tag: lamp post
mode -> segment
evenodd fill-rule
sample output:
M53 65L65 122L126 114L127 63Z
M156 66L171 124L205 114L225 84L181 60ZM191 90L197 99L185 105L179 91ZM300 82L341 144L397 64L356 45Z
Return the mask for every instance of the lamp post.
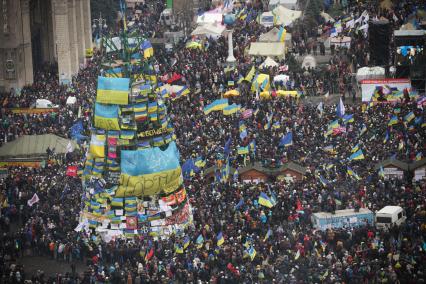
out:
M92 20L93 22L92 29L94 32L97 28L97 34L96 38L100 38L101 40L100 44L100 48L102 51L102 46L103 36L104 32L108 27L106 23L106 19L104 18L102 18L102 14L100 12L100 15L98 19L94 19Z

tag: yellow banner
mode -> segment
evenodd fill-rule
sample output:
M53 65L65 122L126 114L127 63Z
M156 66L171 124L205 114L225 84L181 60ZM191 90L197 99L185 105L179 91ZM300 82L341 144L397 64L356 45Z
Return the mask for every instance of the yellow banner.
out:
M54 112L58 112L59 109L57 108L13 108L15 109L11 109L11 112L15 114L21 114L19 113L26 114L41 114Z
M127 105L128 103L128 91L112 90L102 90L98 89L97 92L97 96L96 101L99 103L110 104Z
M157 194L161 192L170 193L176 190L180 185L183 181L181 175L181 167L172 170L164 171L156 173L137 176L131 176L123 173L120 177L120 185L115 194L116 197L135 196L139 197L144 196L148 196Z
M160 135L168 132L168 129L166 128L158 128L160 129L155 129L149 130L142 132L141 132L136 135L140 138L150 137Z
M16 167L18 166L23 167L27 167L38 168L41 166L41 162L33 161L3 161L0 162L0 167Z
M95 115L95 120L94 118L95 126L95 127L107 130L120 130L119 124L117 118L106 118L98 116Z

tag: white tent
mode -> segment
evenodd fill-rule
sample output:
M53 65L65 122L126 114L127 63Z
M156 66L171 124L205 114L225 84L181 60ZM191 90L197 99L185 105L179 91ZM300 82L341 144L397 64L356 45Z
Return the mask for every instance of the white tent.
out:
M274 27L269 31L260 35L258 41L261 42L277 42L279 41L278 37L279 29L276 27ZM291 37L292 39L291 33L288 33L287 31L285 38L285 43L286 47L291 47Z
M193 36L201 36L212 37L216 38L221 36L225 30L225 26L218 23L205 23L207 24L200 25L190 34Z
M385 69L377 66L378 67L363 67L357 70L356 77L356 78L358 82L362 80L369 79L384 79L385 77Z
M284 58L285 56L285 44L281 42L254 42L250 44L249 55L254 56L268 56L273 57Z
M287 26L291 25L294 21L300 17L301 17L302 13L301 11L291 10L282 6L278 6L273 10L273 14L276 16L276 20L275 25L282 25Z
M269 9L272 10L276 7L280 5L281 5L289 9L297 9L298 7L298 3L297 5L298 0L270 0L269 3Z
M279 66L279 64L271 58L268 56L264 62L258 67L260 68L264 68L275 67Z
M211 13L207 12L197 17L197 19L196 23L199 25L205 24L208 23L213 23L222 22L223 14L221 13Z
M302 64L302 68L307 68L305 69L311 68L315 68L317 65L316 59L312 56L311 55L307 55L303 60Z
M274 25L274 21L275 17L273 13L269 11L261 14L260 19L260 24L266 27L270 27Z
M53 104L52 102L46 99L37 99L36 102L36 108L57 108L58 106Z

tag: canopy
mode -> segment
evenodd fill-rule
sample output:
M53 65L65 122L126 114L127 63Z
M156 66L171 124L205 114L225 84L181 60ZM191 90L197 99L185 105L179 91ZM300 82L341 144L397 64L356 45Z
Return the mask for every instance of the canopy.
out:
M69 139L62 138L58 136L51 134L45 134L43 135L26 135L22 136L16 140L7 143L3 145L0 149L0 159L13 158L26 158L37 157L46 155L46 149L49 148L57 154L64 154L71 150L76 148L76 143Z
M280 65L272 59L273 58L267 57L265 61L259 66L259 68L263 68L276 67Z
M277 6L273 11L273 13L276 17L275 25L282 25L287 26L291 25L294 21L300 17L301 17L302 13L301 11L291 10L283 6Z
M316 59L313 56L309 55L307 56L303 59L302 66L302 68L307 68L305 69L311 68L315 68L317 65Z
M269 9L272 9L278 6L279 5L285 6L287 8L291 9L295 9L299 6L297 4L298 0L270 0L269 3Z
M240 94L238 90L234 89L232 90L230 90L226 92L223 96L225 98L233 97L235 96L239 96Z
M266 56L273 57L284 58L285 54L285 44L281 42L254 42L250 44L249 55L256 56Z
M385 69L377 66L378 67L363 67L357 70L356 77L357 81L359 81L367 79L384 79L385 77Z
M225 26L218 23L207 23L197 26L197 28L190 34L193 36L199 36L214 37L218 37L222 35L225 30Z

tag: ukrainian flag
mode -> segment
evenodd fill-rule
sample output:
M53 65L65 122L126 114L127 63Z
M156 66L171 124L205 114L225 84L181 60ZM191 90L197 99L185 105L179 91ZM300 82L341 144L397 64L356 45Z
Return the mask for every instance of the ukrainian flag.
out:
M156 112L158 108L157 103L158 102L151 102L153 103L149 103L148 106L148 113L150 114Z
M338 124L338 120L336 120L332 121L328 126L328 129L334 129L340 127L339 122Z
M196 167L201 168L205 167L206 163L206 161L200 156L201 157L197 157L194 163Z
M117 207L122 207L123 205L123 198L114 197L113 199L112 197L111 205Z
M232 105L226 106L223 110L223 114L226 115L230 115L236 113L241 110L241 105L233 104Z
M221 246L224 242L224 238L222 232L220 232L217 236L217 246Z
M210 104L204 107L204 114L207 115L213 111L223 110L227 105L228 107L228 99L217 99Z
M128 105L128 99L130 82L130 78L111 78L98 76L98 80L97 95L96 101L100 103L109 104Z
M123 139L133 139L135 135L135 131L129 130L122 130L120 134L120 138Z
M265 193L261 192L260 197L259 195L258 202L259 204L269 208L272 208L274 206L273 202L270 197L268 197Z
M146 40L142 43L141 48L143 50L144 56L145 59L149 58L154 55L154 51L152 46L149 40Z
M254 76L256 71L255 72L255 68L253 65L252 67L244 79L245 80L251 82Z
M285 41L286 33L287 32L285 28L282 25L278 33L278 40L279 42L283 42Z
M113 68L105 71L105 77L110 77L121 78L123 77L122 68L120 67L115 67L117 68Z
M422 152L418 152L416 155L415 159L416 161L420 161L422 158Z
M157 113L150 113L149 116L150 120L153 121L158 121L158 117Z
M396 115L393 115L389 121L388 124L388 126L390 126L394 125L398 123L398 119Z
M190 244L190 240L188 236L186 236L184 240L183 247L183 249L186 249Z
M347 173L351 176L353 176L356 180L360 180L361 179L348 165L347 169Z
M247 145L246 147L240 147L237 149L237 153L240 155L248 154L249 153L249 149Z
M344 115L343 118L344 123L354 122L353 114L347 114L349 115Z
M105 156L105 145L106 139L105 135L97 135L93 134L91 138L89 153L94 157L104 158Z
M405 121L407 122L411 122L411 119L412 121L415 117L414 113L411 111L411 112L407 114L404 118Z
M255 249L251 246L249 250L248 249L248 254L250 257L251 261L253 261L257 253Z
M357 152L360 148L359 143L358 144L354 146L351 150L351 153L353 153Z
M362 150L358 150L358 151L354 153L349 157L349 161L356 160L361 160L365 158L363 153Z
M181 245L176 244L175 247L175 252L179 254L183 254L184 252L183 247L179 246Z
M118 119L119 113L119 109L118 105L109 105L101 104L96 102L95 105L95 115L94 119L95 127L107 130L120 130Z

